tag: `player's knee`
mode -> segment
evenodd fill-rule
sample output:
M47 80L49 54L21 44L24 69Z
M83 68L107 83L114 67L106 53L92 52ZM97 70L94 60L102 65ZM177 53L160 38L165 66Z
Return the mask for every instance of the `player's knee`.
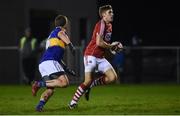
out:
M44 100L47 101L49 97L47 93L45 96L44 94Z
M111 75L108 80L110 84L111 83L114 82L118 79L117 75Z
M63 82L62 85L63 88L65 88L70 84L67 82Z
M69 82L65 79L58 79L58 87L63 87L64 88L68 86L69 84Z
M119 80L118 79L117 73L116 75L115 73L114 80L115 81Z
M117 81L118 77L116 74L113 76L113 82Z
M48 96L52 96L54 92L54 90L53 89L49 89L48 92Z

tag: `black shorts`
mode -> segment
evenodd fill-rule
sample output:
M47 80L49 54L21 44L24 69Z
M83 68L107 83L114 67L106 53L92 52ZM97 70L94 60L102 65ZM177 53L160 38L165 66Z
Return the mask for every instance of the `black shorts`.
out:
M48 76L45 76L41 78L44 80L44 81L56 79L60 76L66 74L64 73L66 72L63 71L59 72L53 73Z

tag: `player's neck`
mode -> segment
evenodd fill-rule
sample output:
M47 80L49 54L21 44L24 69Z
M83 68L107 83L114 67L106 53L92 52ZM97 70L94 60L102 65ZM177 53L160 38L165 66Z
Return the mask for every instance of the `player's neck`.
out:
M103 18L102 20L107 24L111 23L110 22Z
M60 28L62 30L66 30L64 27L60 26L59 26L55 28Z

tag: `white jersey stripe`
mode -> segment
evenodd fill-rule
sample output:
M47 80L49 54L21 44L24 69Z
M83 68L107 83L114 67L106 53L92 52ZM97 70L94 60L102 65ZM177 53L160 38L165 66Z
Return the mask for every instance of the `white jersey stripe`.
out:
M102 36L104 36L105 24L103 20L101 20L100 27L100 33L98 33Z
M104 36L105 24L103 20L101 20L99 33L97 33L101 36ZM93 50L92 54L90 55L94 54L94 52L97 47L97 44Z

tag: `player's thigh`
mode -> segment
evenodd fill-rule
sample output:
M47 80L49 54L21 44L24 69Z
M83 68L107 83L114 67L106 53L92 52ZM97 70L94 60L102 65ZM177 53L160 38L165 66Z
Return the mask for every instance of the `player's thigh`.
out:
M96 66L96 57L92 56L84 56L84 63L85 73L93 72L95 70Z
M84 62L85 72L84 70L85 74L85 78L84 83L87 87L88 86L91 84L93 76L92 78L92 75L95 70L97 64L96 57L92 56L84 56Z
M104 73L106 77L105 78L110 82L117 80L117 78L118 78L116 73L114 69L112 68L109 69Z
M99 59L101 58L97 58L98 66L98 71L99 71L103 73L104 73L108 70L113 68L111 64L104 58Z
M69 85L69 81L67 75L63 74L65 75L61 75L55 80L59 81L59 82L62 86L66 86Z
M99 71L103 72L106 76L106 78L110 79L108 80L113 80L117 79L117 75L114 69L110 63L104 58L102 59L101 59L97 62L99 62L98 69Z
M67 76L66 76L64 72L57 72L59 73L54 73L49 76L45 77L43 77L43 81L44 80L48 83L52 83L56 85L58 87L67 87L69 85L69 81Z

